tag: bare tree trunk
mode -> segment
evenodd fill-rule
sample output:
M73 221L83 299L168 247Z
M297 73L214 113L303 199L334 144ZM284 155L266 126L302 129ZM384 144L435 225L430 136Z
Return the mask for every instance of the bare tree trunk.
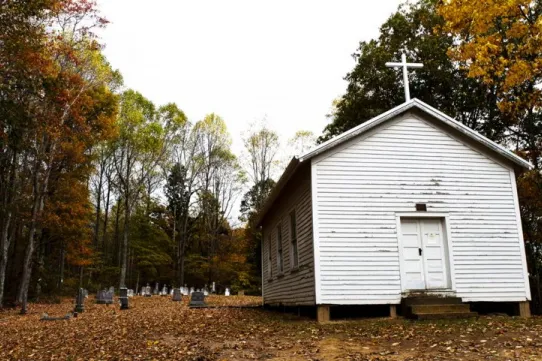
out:
M121 272L120 281L120 287L125 287L127 264L128 239L129 238L130 216L130 208L128 196L125 196L125 212L124 229L123 233L122 252Z
M6 271L8 260L8 254L10 243L9 234L9 230L12 214L10 210L7 215L2 228L2 232L0 236L0 309L3 304Z
M135 290L135 294L137 294L139 289L139 283L140 273L138 270L137 277L137 278Z
M103 162L102 162L98 184L97 195L96 211L94 235L94 243L95 249L98 249L100 222L101 204L103 181L103 175L104 171Z
M39 196L40 195L36 194L32 207L31 220L30 227L29 225L28 241L23 264L23 272L20 286L17 298L18 303L22 304L21 314L26 313L28 292L32 268L32 260L35 248L35 236L37 225L37 220L39 204Z
M80 266L79 283L79 287L77 288L81 288L83 287L83 283L84 267L82 266Z
M2 220L3 222L0 235L0 308L3 306L6 272L8 261L8 254L12 237L10 237L9 232L13 215L12 204L15 198L16 188L16 169L18 157L17 152L13 152L11 159L9 179L4 191L3 204L3 211L6 212Z
M115 247L114 251L118 252L117 253L117 259L116 257L117 262L117 264L120 268L120 261L121 257L120 252L121 248L120 246L119 231L119 227L120 207L121 201L120 196L117 202L116 214L115 227Z
M101 248L105 255L105 251L107 239L107 231L109 212L110 201L111 185L109 181L106 199L105 209L104 220L104 227L101 242Z
M61 247L61 251L60 270L59 283L58 287L61 292L64 278L65 260L65 246L63 241Z

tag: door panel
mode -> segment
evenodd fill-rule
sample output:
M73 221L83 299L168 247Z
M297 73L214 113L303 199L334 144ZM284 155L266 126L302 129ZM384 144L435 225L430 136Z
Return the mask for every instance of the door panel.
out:
M419 252L419 250L422 246L420 225L417 220L409 219L403 219L401 222L401 232L402 248L404 264L404 268L403 277L405 277L405 289L425 289L425 285L423 263L423 259Z
M424 262L425 266L425 272L426 286L428 289L437 288L447 288L446 262L444 256L444 245L442 231L442 223L440 219L421 219L422 226Z

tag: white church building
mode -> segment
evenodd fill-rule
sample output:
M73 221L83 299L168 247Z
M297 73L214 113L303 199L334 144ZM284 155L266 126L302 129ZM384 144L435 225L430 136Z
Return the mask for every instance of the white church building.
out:
M412 99L318 146L307 153L292 160L268 198L259 216L263 234L262 249L262 286L264 303L268 305L301 306L318 306L318 320L328 320L330 307L340 305L390 305L390 314L394 315L396 306L412 294L427 294L450 297L464 304L475 302L518 302L521 315L527 315L530 292L515 176L532 167L530 163L434 108L416 99Z

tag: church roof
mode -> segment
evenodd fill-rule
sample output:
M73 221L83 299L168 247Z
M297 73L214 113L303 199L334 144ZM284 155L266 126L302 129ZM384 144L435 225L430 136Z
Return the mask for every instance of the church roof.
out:
M319 145L302 155L292 158L292 159L274 188L273 188L257 218L257 222L259 225L267 213L288 182L295 173L301 164L310 160L318 155L338 146L359 135L364 133L385 122L411 109L418 109L425 113L442 122L467 137L497 153L507 159L521 168L528 169L532 169L533 165L504 147L494 142L454 119L418 99L414 98L371 119L339 135Z

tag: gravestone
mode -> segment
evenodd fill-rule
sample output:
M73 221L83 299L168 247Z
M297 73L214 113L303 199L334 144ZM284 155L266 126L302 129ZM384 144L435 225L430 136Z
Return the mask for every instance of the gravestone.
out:
M226 288L225 291L225 296L230 296L230 292L229 288Z
M203 301L205 301L205 297L204 293L200 292L193 292L191 295L191 297L189 305L190 308L207 307L206 303Z
M113 302L113 293L108 290L104 290L106 289L97 292L96 303L99 304L112 304Z
M188 291L187 287L181 287L181 294L186 296L189 295L189 291Z
M182 301L182 297L181 290L180 288L175 288L172 290L173 292L172 300L175 301Z
M151 289L150 285L148 283L147 286L145 288L145 292L144 296L146 297L150 297L152 296Z
M76 302L74 310L75 313L80 313L84 312L84 298L85 300L84 293L84 289L80 288L76 297Z
M141 287L140 296L145 296L146 291L146 287L144 286Z
M97 292L96 301L97 304L105 304L105 295L106 291L105 290L101 290Z
M127 292L127 296L130 298L134 297L134 290L132 289L128 289Z
M190 295L195 292L194 287L191 287L189 292L190 294Z
M123 310L129 309L128 300L128 289L124 287L121 287L119 291L119 295L120 305L121 303L120 309Z
M159 283L156 283L155 286L153 294L156 295L160 294L159 293Z
M215 282L212 282L212 286L211 291L213 294L216 293L216 287Z
M113 304L114 293L111 289L107 291L106 290L104 295L105 299L105 304Z
M84 289L83 290L83 296L85 299L88 298L88 290Z
M204 296L208 296L209 294L208 290L206 289L203 290Z
M167 296L168 294L168 289L166 285L164 285L161 293L162 296Z

